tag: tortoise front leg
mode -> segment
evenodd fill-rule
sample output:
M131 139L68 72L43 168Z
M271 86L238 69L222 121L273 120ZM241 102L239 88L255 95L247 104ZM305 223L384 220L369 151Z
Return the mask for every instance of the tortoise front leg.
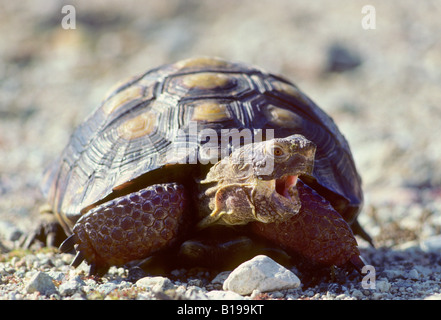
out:
M92 209L79 219L73 229L73 234L60 245L60 252L69 252L75 245L77 254L72 264L76 268L84 259L91 265L90 274L104 274L112 264L119 266L131 261L146 258L155 252L170 246L176 241L184 225L186 200L183 186L175 183L153 185L139 191L114 199Z
M302 206L299 213L282 222L267 223L255 222L252 223L252 230L257 234L279 245L288 252L299 254L317 265L342 266L350 263L360 274L364 263L361 258L356 240L349 226L339 213L333 208L329 202L301 181L299 180L297 184L297 188Z

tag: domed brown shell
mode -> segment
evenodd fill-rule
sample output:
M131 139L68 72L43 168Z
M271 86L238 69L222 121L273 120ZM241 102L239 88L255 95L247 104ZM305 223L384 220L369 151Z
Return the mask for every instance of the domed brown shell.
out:
M124 193L137 178L145 175L144 184L158 183L146 174L162 167L175 165L168 156L172 150L183 151L184 156L189 157L186 139L198 150L200 143L191 138L190 123L197 122L198 130L212 128L220 135L222 129L250 129L254 132L259 129L274 129L274 137L284 137L298 133L317 144L317 148L313 174L314 178L303 177L304 181L323 196L328 199L349 223L353 222L363 201L360 178L357 173L348 143L330 118L311 100L294 85L282 77L270 74L258 68L243 64L230 62L215 58L196 58L181 61L151 70L117 86L94 113L76 129L61 156L46 174L46 190L50 204L65 229L69 231L78 218L90 208L118 192Z

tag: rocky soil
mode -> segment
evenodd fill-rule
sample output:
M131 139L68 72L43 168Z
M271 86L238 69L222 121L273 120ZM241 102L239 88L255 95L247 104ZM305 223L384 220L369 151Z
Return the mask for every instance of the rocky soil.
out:
M441 154L440 149L441 121L441 35L440 8L438 1L361 1L357 0L277 1L227 1L113 1L87 3L83 1L29 0L12 2L0 0L0 299L331 299L441 299ZM99 103L109 88L119 80L159 65L196 55L211 55L255 64L291 79L327 112L332 116L350 143L363 183L366 199L359 221L375 239L376 249L358 238L362 255L375 269L375 287L366 288L360 280L348 276L346 280L276 289L266 293L258 289L243 295L223 286L229 274L213 275L206 271L175 270L169 277L133 277L133 272L114 267L101 279L88 277L84 264L75 270L69 266L73 256L45 248L19 249L19 240L34 227L43 200L39 190L42 171L61 151L73 130ZM75 29L64 29L62 8L64 4L73 5L76 14ZM376 10L375 29L365 29L361 21L368 22L361 9L369 3ZM264 276L273 277L272 270Z

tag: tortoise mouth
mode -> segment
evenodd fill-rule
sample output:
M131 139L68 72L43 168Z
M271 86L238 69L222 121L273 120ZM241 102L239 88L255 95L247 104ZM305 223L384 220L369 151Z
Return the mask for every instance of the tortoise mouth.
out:
M297 179L298 181L298 175L286 175L281 178L277 179L275 179L275 191L280 195L288 199L288 200L292 200L292 199L295 194L294 190L296 189Z

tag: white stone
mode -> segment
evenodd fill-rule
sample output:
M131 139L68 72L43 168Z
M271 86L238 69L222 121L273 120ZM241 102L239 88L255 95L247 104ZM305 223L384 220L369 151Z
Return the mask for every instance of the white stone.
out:
M386 277L387 279L392 280L401 276L403 276L403 275L402 271L398 270L391 269L387 269L383 271L383 273Z
M440 293L436 293L431 295L430 295L424 298L424 300L441 300L441 295Z
M57 290L53 282L52 283L52 278L47 274L43 272L39 271L30 279L25 288L27 293L33 293L37 291L41 293L43 295L49 295L53 293L57 292Z
M168 278L160 276L156 276L154 277L146 277L139 279L136 283L137 287L142 287L148 289L150 289L155 292L162 291L173 288L173 284Z
M432 251L439 252L441 249L441 235L437 235L426 239L420 243L420 246L423 251L428 252L434 252Z
M186 290L183 298L189 300L208 300L209 298L207 295L207 291L201 288L194 286L188 286Z
M250 295L254 290L258 290L261 292L266 292L296 288L300 286L300 280L295 274L268 257L263 255L259 255L250 260L245 262L240 265L228 276L223 285L223 289L232 291L242 295Z
M244 298L243 296L237 293L230 291L213 290L206 293L207 297L211 300L243 300Z
M100 284L97 289L99 291L105 295L107 295L112 291L118 288L118 285L115 283L111 282L107 282L107 283Z
M59 291L62 296L71 296L77 293L81 294L82 290L82 289L85 285L85 283L81 278L80 276L74 276L68 281L62 283L59 287Z

